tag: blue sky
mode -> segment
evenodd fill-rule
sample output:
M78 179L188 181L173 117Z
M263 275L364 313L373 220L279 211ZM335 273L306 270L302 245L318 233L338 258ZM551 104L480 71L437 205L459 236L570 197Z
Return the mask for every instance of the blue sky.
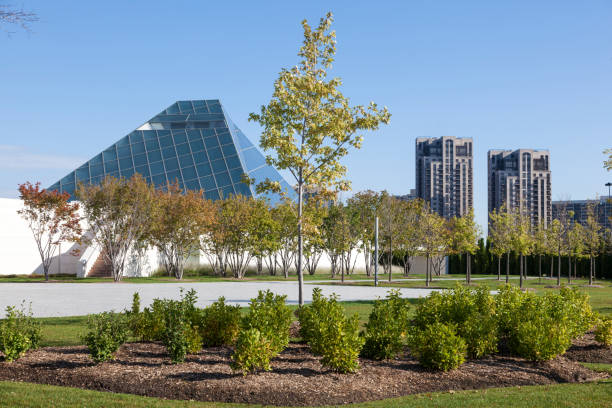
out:
M391 124L365 136L363 147L345 160L354 191L370 188L404 195L414 186L414 139L419 136L451 135L474 138L475 211L481 225L486 219L487 192L486 151L493 148L548 148L551 152L553 199L581 199L607 193L603 185L612 178L602 167L603 149L612 146L612 4L609 0L573 1L351 1L303 2L115 1L95 2L22 0L19 5L36 12L40 18L30 34L17 30L10 36L0 32L0 197L15 197L18 182L40 181L47 186L178 99L221 99L234 121L256 143L259 137L259 126L247 121L248 114L269 100L279 69L295 65L302 36L300 21L306 17L313 25L330 9L334 14L339 49L332 74L343 78L343 91L354 104L366 104L372 100L391 109Z

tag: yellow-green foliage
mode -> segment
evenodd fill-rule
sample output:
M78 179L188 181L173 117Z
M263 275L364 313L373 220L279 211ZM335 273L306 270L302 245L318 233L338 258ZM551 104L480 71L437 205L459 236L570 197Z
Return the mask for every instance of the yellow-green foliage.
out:
M386 299L382 300L376 300L368 321L365 327L364 337L365 341L361 354L366 357L380 360L394 358L401 350L403 346L409 322L408 316L409 304L406 299L401 298L399 290L396 289L389 292Z
M608 317L602 317L598 322L595 331L595 340L607 346L612 346L612 320Z
M347 318L343 307L339 304L335 295L325 298L318 287L313 292L313 302L309 305L302 307L298 313L301 329L301 334L311 347L313 353L322 357L321 361L322 365L334 371L346 373L355 372L359 367L358 357L364 342L363 338L359 335L359 320L358 315Z
M448 325L440 322L436 322L421 328L415 327L409 338L408 344L412 353L424 367L431 368L437 370L447 371L459 367L465 360L467 349L466 343L457 333L453 324Z
M20 357L26 352L31 349L35 349L39 347L42 335L41 323L33 318L31 310L26 311L25 302L22 302L21 307L6 306L6 318L0 321L0 349L7 361L11 361Z
M468 355L473 358L478 358L497 351L498 339L498 331L495 300L489 293L489 289L485 286L480 286L474 290L457 284L455 288L441 293L434 292L417 307L414 323L421 330L434 323L441 323L455 327L458 335L466 342Z
M243 330L239 333L235 349L232 358L231 368L236 371L242 371L243 375L259 370L270 371L270 359L274 353L271 342L258 330L254 328L249 329Z
M199 323L199 327L204 346L213 346L230 345L234 343L238 334L241 314L239 306L226 305L224 297L220 297L218 300L203 310Z
M241 330L256 329L269 341L274 355L279 353L289 344L289 330L293 319L291 311L285 302L287 296L275 295L268 290L264 291L259 291L257 298L251 299L248 314L242 319L241 326Z

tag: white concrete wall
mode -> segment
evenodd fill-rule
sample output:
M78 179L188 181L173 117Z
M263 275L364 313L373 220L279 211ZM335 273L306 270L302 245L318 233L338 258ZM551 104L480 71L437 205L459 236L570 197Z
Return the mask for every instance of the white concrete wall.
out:
M16 212L23 207L21 200L17 199L0 198L0 275L43 274L41 260L32 234L27 224ZM71 251L81 247L69 242L63 242L61 246L62 252L61 261L56 255L51 264L50 273L76 274L79 256L72 255Z

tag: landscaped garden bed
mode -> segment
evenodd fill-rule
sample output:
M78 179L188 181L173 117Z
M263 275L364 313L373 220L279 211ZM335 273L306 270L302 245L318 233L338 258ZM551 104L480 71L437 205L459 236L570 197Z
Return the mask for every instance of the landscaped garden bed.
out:
M301 344L291 344L278 356L271 361L271 371L245 376L230 369L231 348L222 347L208 348L188 357L184 364L171 364L164 346L159 343L127 343L117 352L115 360L94 365L85 346L67 347L49 347L31 351L17 361L0 363L0 380L13 380L160 397L171 399L189 399L205 401L240 402L279 405L310 405L339 404L381 399L426 392L590 381L605 378L606 374L594 372L563 356L547 362L535 363L516 357L499 355L468 361L455 370L444 372L425 369L407 353L396 359L379 361L360 358L360 370L354 374L340 374L331 372L320 365L320 358L312 354L308 346ZM600 350L611 359L612 355L610 348L599 346Z

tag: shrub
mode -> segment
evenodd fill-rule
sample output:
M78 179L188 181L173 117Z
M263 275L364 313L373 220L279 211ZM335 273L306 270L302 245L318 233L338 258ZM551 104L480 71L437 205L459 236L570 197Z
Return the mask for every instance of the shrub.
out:
M408 329L408 311L409 309L407 300L401 298L399 290L391 290L388 294L385 300L376 300L369 316L368 322L365 327L364 337L365 341L361 354L366 357L380 360L393 358L400 352L403 346L406 333Z
M6 317L0 323L0 349L8 362L19 358L30 349L38 348L41 340L41 328L39 323L33 319L31 309L27 313L25 309L25 303L22 303L21 307L7 306L6 311Z
M544 361L552 359L558 355L564 353L571 344L571 338L567 326L542 313L537 313L530 318L519 322L515 330L512 346L513 351L518 355L533 361Z
M181 300L177 301L167 299L154 299L150 307L145 307L143 311L136 313L140 305L140 299L137 292L134 297L131 311L126 314L130 315L130 327L134 336L139 338L144 341L164 341L166 330L165 326L169 310L176 307L177 302L180 306L183 319L190 327L197 326L200 319L201 312L195 305L197 298L196 292L192 289L186 292L181 289Z
M525 358L536 361L550 360L560 354L564 353L571 344L571 340L582 335L593 325L595 318L590 306L587 295L573 288L564 287L557 293L548 293L543 296L537 296L532 293L524 293L518 289L506 285L499 293L496 298L500 336L507 340L510 350L514 353Z
M241 311L239 306L226 305L224 297L220 297L218 300L203 310L199 323L200 334L202 338L204 346L210 347L234 344L238 333L241 315Z
M334 371L346 373L356 371L359 366L358 356L365 340L359 334L359 322L357 314L347 319L343 307L337 302L337 298L334 294L327 298L323 297L320 289L316 288L313 291L313 302L309 305L302 307L298 314L301 336L306 339L314 354L322 356L321 362L323 366L327 367Z
M477 358L496 352L498 344L498 329L495 300L489 293L489 289L485 286L480 286L474 290L457 284L454 289L444 291L440 293L434 292L418 305L413 325L422 330L436 322L455 327L458 335L463 338L467 345L467 352L470 357Z
M163 338L162 340L170 356L173 363L179 363L184 362L187 353L194 353L200 350L202 346L202 340L197 326L191 326L189 318L194 318L195 311L190 309L189 302L185 302L184 299L180 301L175 301L169 300L165 302L164 327Z
M245 376L250 372L254 372L260 369L266 371L270 371L270 360L274 353L272 343L257 329L251 328L240 331L237 340L236 347L232 356L231 368L236 371L241 371Z
M612 346L612 319L608 318L600 318L598 322L597 326L595 330L595 340L607 346Z
M274 356L281 352L289 343L289 331L292 320L292 315L291 310L285 305L286 295L275 295L268 290L264 291L259 291L258 297L251 299L248 314L243 317L241 324L241 330L256 329L270 342L270 346Z
M408 341L412 354L419 360L420 364L426 367L438 370L447 371L459 367L465 360L467 349L466 342L457 334L454 326L437 322L421 328L415 328Z
M125 315L111 312L105 312L98 314L90 315L87 323L89 331L82 339L88 347L90 353L93 360L96 364L102 362L110 360L114 358L114 354L126 340L128 336L128 324Z

